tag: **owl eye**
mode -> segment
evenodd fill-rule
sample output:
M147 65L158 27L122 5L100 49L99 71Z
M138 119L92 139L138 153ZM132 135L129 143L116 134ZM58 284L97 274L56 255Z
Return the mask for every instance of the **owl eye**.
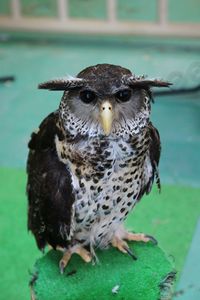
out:
M126 89L118 91L115 95L116 99L121 102L125 102L129 100L131 97L132 93L130 89Z
M96 95L93 91L89 90L83 90L85 91L81 91L80 94L80 99L85 103L89 103L93 102L96 98Z

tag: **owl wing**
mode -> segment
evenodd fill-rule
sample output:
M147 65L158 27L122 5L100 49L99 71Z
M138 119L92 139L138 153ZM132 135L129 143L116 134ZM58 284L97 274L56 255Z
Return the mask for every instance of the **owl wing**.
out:
M147 165L145 168L145 172L144 170L146 177L145 184L142 186L138 195L137 200L140 200L145 193L148 194L150 193L155 178L159 191L161 190L160 178L159 175L158 167L160 158L161 148L160 138L158 130L154 127L152 123L150 121L148 128L148 132L150 140L149 146L148 157L148 162L151 166L152 172L146 172L149 168Z
M39 128L37 133L32 133L31 139L28 145L30 150L29 151L27 166L28 181L27 182L28 208L28 229L31 230L35 237L39 249L43 249L48 242L54 248L57 246L66 247L70 236L72 220L72 214L74 198L70 173L65 164L60 161L56 152L55 139L56 134L60 140L63 139L62 131L59 129L58 122L58 112L56 111L44 119Z
M146 188L146 193L148 194L151 190L151 189L155 178L158 188L160 192L161 188L159 173L158 167L160 158L161 148L160 136L158 130L152 125L151 121L148 127L149 129L150 140L149 151L149 155L150 161L152 168L152 175L149 179L149 181Z

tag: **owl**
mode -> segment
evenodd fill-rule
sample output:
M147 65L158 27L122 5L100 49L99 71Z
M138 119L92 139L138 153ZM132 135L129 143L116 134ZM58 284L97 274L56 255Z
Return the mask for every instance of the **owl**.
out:
M33 132L28 146L29 152L27 164L28 228L35 237L38 248L42 250L48 245L63 252L63 256L59 263L61 273L63 273L73 253L79 254L86 263L96 258L95 252L97 248L104 249L113 246L137 259L129 247L127 241L155 241L153 237L142 233L127 232L123 224L129 214L145 193L149 193L155 180L160 190L160 183L158 169L161 148L159 134L157 130L150 121L150 117L152 98L151 87L168 87L170 83L159 80L151 80L143 76L136 76L129 70L120 66L107 64L99 64L84 69L75 77L52 80L39 84L39 89L47 89L53 91L64 91L59 108L44 119L40 125L37 131Z

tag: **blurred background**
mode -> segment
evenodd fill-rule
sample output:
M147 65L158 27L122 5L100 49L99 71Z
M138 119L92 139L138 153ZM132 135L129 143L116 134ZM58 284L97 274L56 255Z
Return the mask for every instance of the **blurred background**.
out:
M117 64L130 69L136 75L147 74L151 77L163 78L174 83L173 88L163 93L155 92L155 103L152 108L152 120L160 132L162 143L162 153L160 167L160 173L162 184L162 194L154 189L150 196L146 197L127 220L127 226L135 230L151 234L157 238L161 247L171 256L177 271L177 284L174 299L200 300L200 144L200 0L76 0L0 0L0 156L0 246L1 268L0 299L29 299L28 283L35 259L41 256L35 245L34 238L27 232L26 225L27 202L25 197L27 145L30 134L39 124L44 117L58 107L62 92L37 91L38 83L57 77L69 75L75 76L82 68L99 63Z

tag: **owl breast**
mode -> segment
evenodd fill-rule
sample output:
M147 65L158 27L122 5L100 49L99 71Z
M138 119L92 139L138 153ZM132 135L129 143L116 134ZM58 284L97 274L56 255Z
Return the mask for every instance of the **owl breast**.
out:
M60 153L64 151L61 145L59 147L60 158L67 164L72 176L72 183L74 190L75 197L74 212L74 238L82 243L86 245L98 246L100 248L105 248L110 242L114 233L120 225L125 219L136 203L142 187L146 180L146 171L153 172L150 168L144 167L148 164L146 150L145 138L141 136L139 141L132 140L128 141L118 140L98 140L82 141L74 145L65 145L65 152L68 153L63 160ZM76 160L77 157L82 159Z

